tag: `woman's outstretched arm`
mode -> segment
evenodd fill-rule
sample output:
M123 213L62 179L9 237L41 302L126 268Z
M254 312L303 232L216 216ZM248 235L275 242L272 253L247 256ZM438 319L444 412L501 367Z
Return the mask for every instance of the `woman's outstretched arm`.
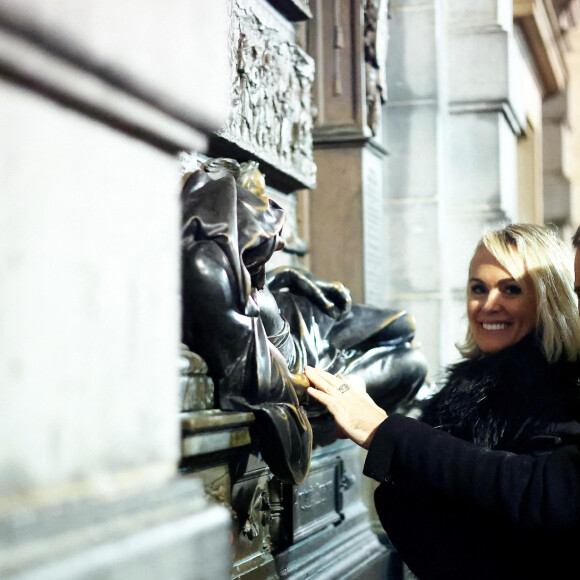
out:
M387 418L387 413L373 401L369 395L361 389L339 377L322 370L310 367L306 367L305 373L313 386L308 389L309 395L325 405L332 414L343 433L363 448L368 449L375 433L380 424Z

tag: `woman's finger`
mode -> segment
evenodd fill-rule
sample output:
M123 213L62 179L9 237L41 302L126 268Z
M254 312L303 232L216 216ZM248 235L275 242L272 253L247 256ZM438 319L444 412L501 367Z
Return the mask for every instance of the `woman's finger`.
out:
M322 390L318 390L310 386L307 390L308 394L326 406L329 411L334 415L336 411L334 402L333 397Z
M326 405L328 400L330 397L323 391L318 390L314 387L310 387L307 389L307 393L313 398Z
M305 367L305 373L312 384L317 388L325 392L329 392L331 389L335 389L336 378L331 374L325 371L311 367Z
M308 394L321 403L326 406L330 413L336 417L337 409L332 396L321 390L317 390L316 388L310 387L307 390Z

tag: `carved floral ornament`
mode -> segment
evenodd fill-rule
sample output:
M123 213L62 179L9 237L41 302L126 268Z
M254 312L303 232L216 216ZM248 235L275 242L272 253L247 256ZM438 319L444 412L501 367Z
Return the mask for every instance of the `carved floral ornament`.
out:
M387 56L388 30L387 20L389 4L388 0L365 0L364 9L364 43L367 113L367 123L371 130L373 135L377 135L381 122L381 106L386 102L387 94L387 89L385 69Z
M314 78L314 63L310 56L288 39L283 39L279 31L265 22L240 0L232 0L230 39L233 82L231 97L232 103L228 122L218 135L243 147L268 162L297 177L306 184L314 184L316 169L313 161L312 134L311 88Z

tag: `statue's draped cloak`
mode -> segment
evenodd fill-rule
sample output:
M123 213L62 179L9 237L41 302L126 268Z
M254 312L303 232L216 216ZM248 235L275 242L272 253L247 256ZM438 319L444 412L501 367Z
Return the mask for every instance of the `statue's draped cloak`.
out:
M294 384L295 376L289 371L286 360L268 339L256 299L258 290L253 282L274 250L284 219L283 210L273 201L256 195L237 185L231 176L215 180L198 170L188 178L182 192L183 223L182 240L183 298L183 341L206 360L210 374L216 385L220 409L232 411L254 411L256 418L256 430L262 455L276 477L291 483L299 483L307 477L312 447L312 431L304 410L299 403Z

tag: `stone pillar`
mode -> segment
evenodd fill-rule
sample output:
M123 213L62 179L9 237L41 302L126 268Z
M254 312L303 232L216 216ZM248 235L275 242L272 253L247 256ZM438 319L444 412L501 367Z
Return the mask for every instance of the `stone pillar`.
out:
M385 302L385 275L388 267L387 234L384 210L384 164L387 151L383 145L383 127L382 106L387 95L387 81L385 75L388 36L387 21L388 2L384 0L316 0L313 7L313 23L309 30L308 47L316 62L317 72L313 97L318 113L314 129L314 157L317 167L317 186L310 196L310 235L311 247L310 264L314 273L325 279L340 280L351 290L353 301L381 306L396 307L390 302ZM371 515L371 527L383 543L387 540L374 508L373 493L377 483L362 477L363 493ZM385 547L383 577L399 578L401 564L393 551Z
M569 87L573 104L570 113L570 121L572 129L571 150L570 149L571 159L575 160L580 159L580 107L575 105L580 98L580 28L578 25L569 32L570 51L567 56L567 62L570 72L570 83ZM571 229L567 236L569 238L575 230L574 228L580 226L580 164L575 162L571 165L573 186L570 213L571 211Z
M572 201L572 176L574 161L570 158L571 142L568 99L569 93L565 91L544 102L543 111L544 125L543 129L544 191L544 212L546 221L564 227L568 225Z
M184 380L186 406L182 415L183 437L181 470L203 478L206 491L230 507L234 520L232 538L234 550L233 578L347 578L354 579L385 578L386 552L373 532L367 507L362 496L363 480L360 448L350 441L329 442L335 429L331 421L313 417L314 445L308 477L300 484L284 482L273 474L258 451L260 437L271 436L254 423L254 413L233 413L215 409L205 385L198 384L200 366L187 363ZM304 49L303 37L310 15L310 2L303 0L232 0L230 16L230 46L232 58L231 108L226 125L211 139L208 156L234 159L239 162L256 161L264 173L267 195L280 203L287 212L283 232L287 248L267 265L295 264L307 245L297 236L300 208L295 190L302 190L301 207L307 192L317 183L316 167L312 158L312 124L311 89L315 74L314 61ZM189 352L188 361L193 364L195 356ZM322 46L327 38L319 38ZM326 178L318 176L318 184Z
M440 2L423 2L419 5L411 1L396 1L391 8L389 57L387 63L387 84L389 88L389 97L384 109L384 141L388 154L385 165L385 216L386 246L384 302L395 307L409 309L418 320L417 337L432 369L437 368L439 357L438 347L441 330L441 302L440 207L443 187L445 86L441 80L443 52L441 25L443 16Z
M383 77L387 35L386 20L387 2L378 0L316 0L313 7L313 23L310 29L308 47L318 66L313 98L319 114L314 129L314 157L318 172L317 186L312 195L310 205L311 244L312 250L310 261L313 272L323 278L342 281L350 288L355 301L382 305L383 271L385 258L382 207L383 176L382 163L386 152L381 143L381 104L386 95L386 83Z
M391 42L387 67L389 99L385 109L385 145L389 153L386 165L386 205L388 264L385 302L409 308L419 321L417 335L434 377L441 366L458 357L454 344L464 336L464 290L469 259L484 225L507 219L517 219L517 139L524 123L524 105L519 91L524 63L513 36L511 3L502 1L459 1L417 3L403 0L392 3Z
M446 133L445 204L442 220L442 288L444 296L443 320L451 320L442 333L442 355L445 362L457 357L453 344L464 337L465 323L458 323L465 311L465 290L468 263L476 243L486 225L506 220L517 220L517 138L524 124L521 72L524 65L513 35L513 16L511 3L500 0L468 3L453 0L448 3L447 24L446 70L449 110Z
M227 2L213 1L211 8L183 0L140 3L91 1L80 4L3 0L0 4L0 103L2 195L0 201L0 397L2 404L0 436L0 576L71 579L92 577L171 578L229 577L231 562L229 542L230 515L225 508L208 506L199 481L176 478L179 455L178 378L180 330L179 267L179 150L205 148L209 132L224 121L228 103ZM212 59L199 58L211 47Z

